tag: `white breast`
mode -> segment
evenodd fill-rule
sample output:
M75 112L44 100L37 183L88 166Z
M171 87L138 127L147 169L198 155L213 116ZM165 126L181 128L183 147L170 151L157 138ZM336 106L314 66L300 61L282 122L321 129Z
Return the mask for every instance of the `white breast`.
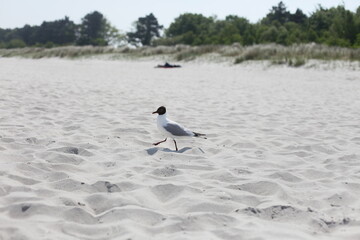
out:
M157 126L161 133L166 136L168 137L172 137L172 136L169 132L164 129L164 126L168 123L168 119L166 118L166 114L162 114L164 115L158 115L157 118Z

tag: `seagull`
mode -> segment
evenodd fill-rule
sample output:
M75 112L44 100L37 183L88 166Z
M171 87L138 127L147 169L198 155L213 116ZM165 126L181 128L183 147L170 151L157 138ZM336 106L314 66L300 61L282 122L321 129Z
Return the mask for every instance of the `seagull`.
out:
M157 126L161 133L166 136L165 140L152 144L156 146L158 146L157 145L166 141L168 137L173 139L175 145L176 151L178 151L177 142L176 144L175 138L182 137L203 137L206 139L204 134L194 132L171 120L167 118L166 112L166 108L163 106L161 106L154 112L151 114L158 114L157 119Z

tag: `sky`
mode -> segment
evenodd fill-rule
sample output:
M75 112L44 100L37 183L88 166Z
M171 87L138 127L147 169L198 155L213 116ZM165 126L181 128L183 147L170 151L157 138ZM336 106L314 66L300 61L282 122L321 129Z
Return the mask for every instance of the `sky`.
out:
M234 15L247 18L250 22L255 23L266 15L272 7L277 5L281 0L179 0L175 1L167 0L129 0L125 1L121 0L0 0L0 28L11 28L22 27L26 24L33 25L39 25L44 21L52 21L62 19L67 16L73 21L78 24L85 15L94 11L98 11L102 13L111 24L123 32L127 32L133 30L133 24L139 17L143 17L151 13L157 18L158 22L166 28L173 22L175 18L184 13L197 13L202 14L207 17L211 16L215 16L219 19L223 19L229 15ZM309 14L315 11L319 4L324 8L328 8L340 5L345 5L345 8L354 12L360 5L360 0L283 0L288 10L293 13L299 7L305 14Z

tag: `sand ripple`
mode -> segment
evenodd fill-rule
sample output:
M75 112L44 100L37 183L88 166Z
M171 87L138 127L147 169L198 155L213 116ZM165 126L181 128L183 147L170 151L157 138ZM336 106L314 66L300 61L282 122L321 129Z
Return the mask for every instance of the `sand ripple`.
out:
M194 63L171 72L154 69L155 61L45 60L0 59L0 223L0 239L271 239L360 239L360 137L359 119L360 105L360 80L358 71L274 67L269 69L262 65L234 66ZM151 144L164 138L157 131L152 111L162 104L167 106L171 117L197 131L208 133L208 139L178 140L179 151L175 152L172 140L156 147Z

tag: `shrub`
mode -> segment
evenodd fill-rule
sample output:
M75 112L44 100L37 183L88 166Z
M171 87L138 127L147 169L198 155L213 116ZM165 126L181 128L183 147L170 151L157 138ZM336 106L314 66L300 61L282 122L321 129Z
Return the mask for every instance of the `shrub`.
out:
M289 64L289 66L298 67L305 65L306 62L305 59L301 58L295 58L295 60Z
M20 39L15 39L11 40L7 45L6 48L22 48L26 47L26 45L24 41Z
M51 48L55 47L55 44L54 43L50 41L51 42L47 42L44 46L46 48Z

